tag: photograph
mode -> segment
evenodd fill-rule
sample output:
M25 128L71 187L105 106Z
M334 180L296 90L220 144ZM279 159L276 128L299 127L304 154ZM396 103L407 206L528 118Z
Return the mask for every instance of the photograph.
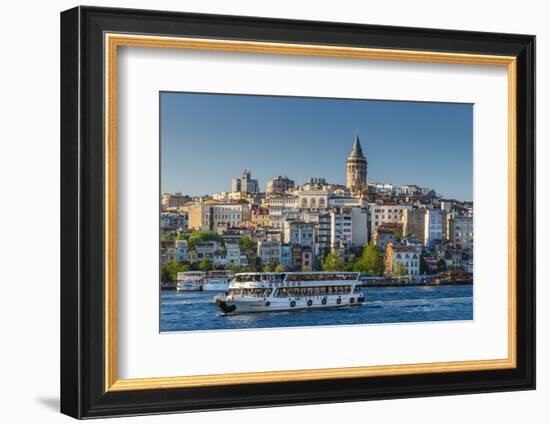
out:
M160 332L202 331L474 320L473 104L405 101L163 91L159 93L160 141L159 258Z

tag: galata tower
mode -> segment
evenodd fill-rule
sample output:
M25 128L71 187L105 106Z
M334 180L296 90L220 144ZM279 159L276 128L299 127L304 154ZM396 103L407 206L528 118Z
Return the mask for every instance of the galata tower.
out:
M367 189L367 162L361 146L358 133L357 132L352 150L346 162L347 170L347 188L353 193L365 193Z

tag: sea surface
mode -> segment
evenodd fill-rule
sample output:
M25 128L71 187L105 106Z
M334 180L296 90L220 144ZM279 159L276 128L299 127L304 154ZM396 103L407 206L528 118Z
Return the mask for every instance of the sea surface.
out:
M190 292L162 291L160 302L160 331L165 332L265 328L295 327L387 323L463 320L473 320L473 285L468 285L442 286L393 287L366 288L364 292L366 300L362 306L333 308L334 309L301 310L285 312L256 313L233 315L223 315L211 301L218 292L214 291Z

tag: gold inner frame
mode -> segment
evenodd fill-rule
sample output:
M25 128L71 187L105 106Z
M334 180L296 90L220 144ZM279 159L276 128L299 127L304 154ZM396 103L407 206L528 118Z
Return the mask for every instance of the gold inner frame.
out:
M516 58L512 56L501 56L349 47L208 39L168 37L106 33L105 41L105 210L105 391L123 391L278 382L401 375L424 373L439 373L504 369L515 368L517 363L516 352L516 255L517 251L516 206ZM116 177L117 69L117 50L119 46L200 50L331 57L419 62L502 66L507 67L508 77L508 358L502 359L353 367L281 371L125 379L117 379L116 269L117 261L116 195L117 181Z

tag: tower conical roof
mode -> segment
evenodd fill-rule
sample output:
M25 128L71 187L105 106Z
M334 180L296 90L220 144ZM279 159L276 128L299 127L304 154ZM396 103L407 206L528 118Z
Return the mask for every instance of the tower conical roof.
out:
M358 132L355 137L355 138L352 150L348 158L360 158L364 159L365 157L363 153L358 134Z

